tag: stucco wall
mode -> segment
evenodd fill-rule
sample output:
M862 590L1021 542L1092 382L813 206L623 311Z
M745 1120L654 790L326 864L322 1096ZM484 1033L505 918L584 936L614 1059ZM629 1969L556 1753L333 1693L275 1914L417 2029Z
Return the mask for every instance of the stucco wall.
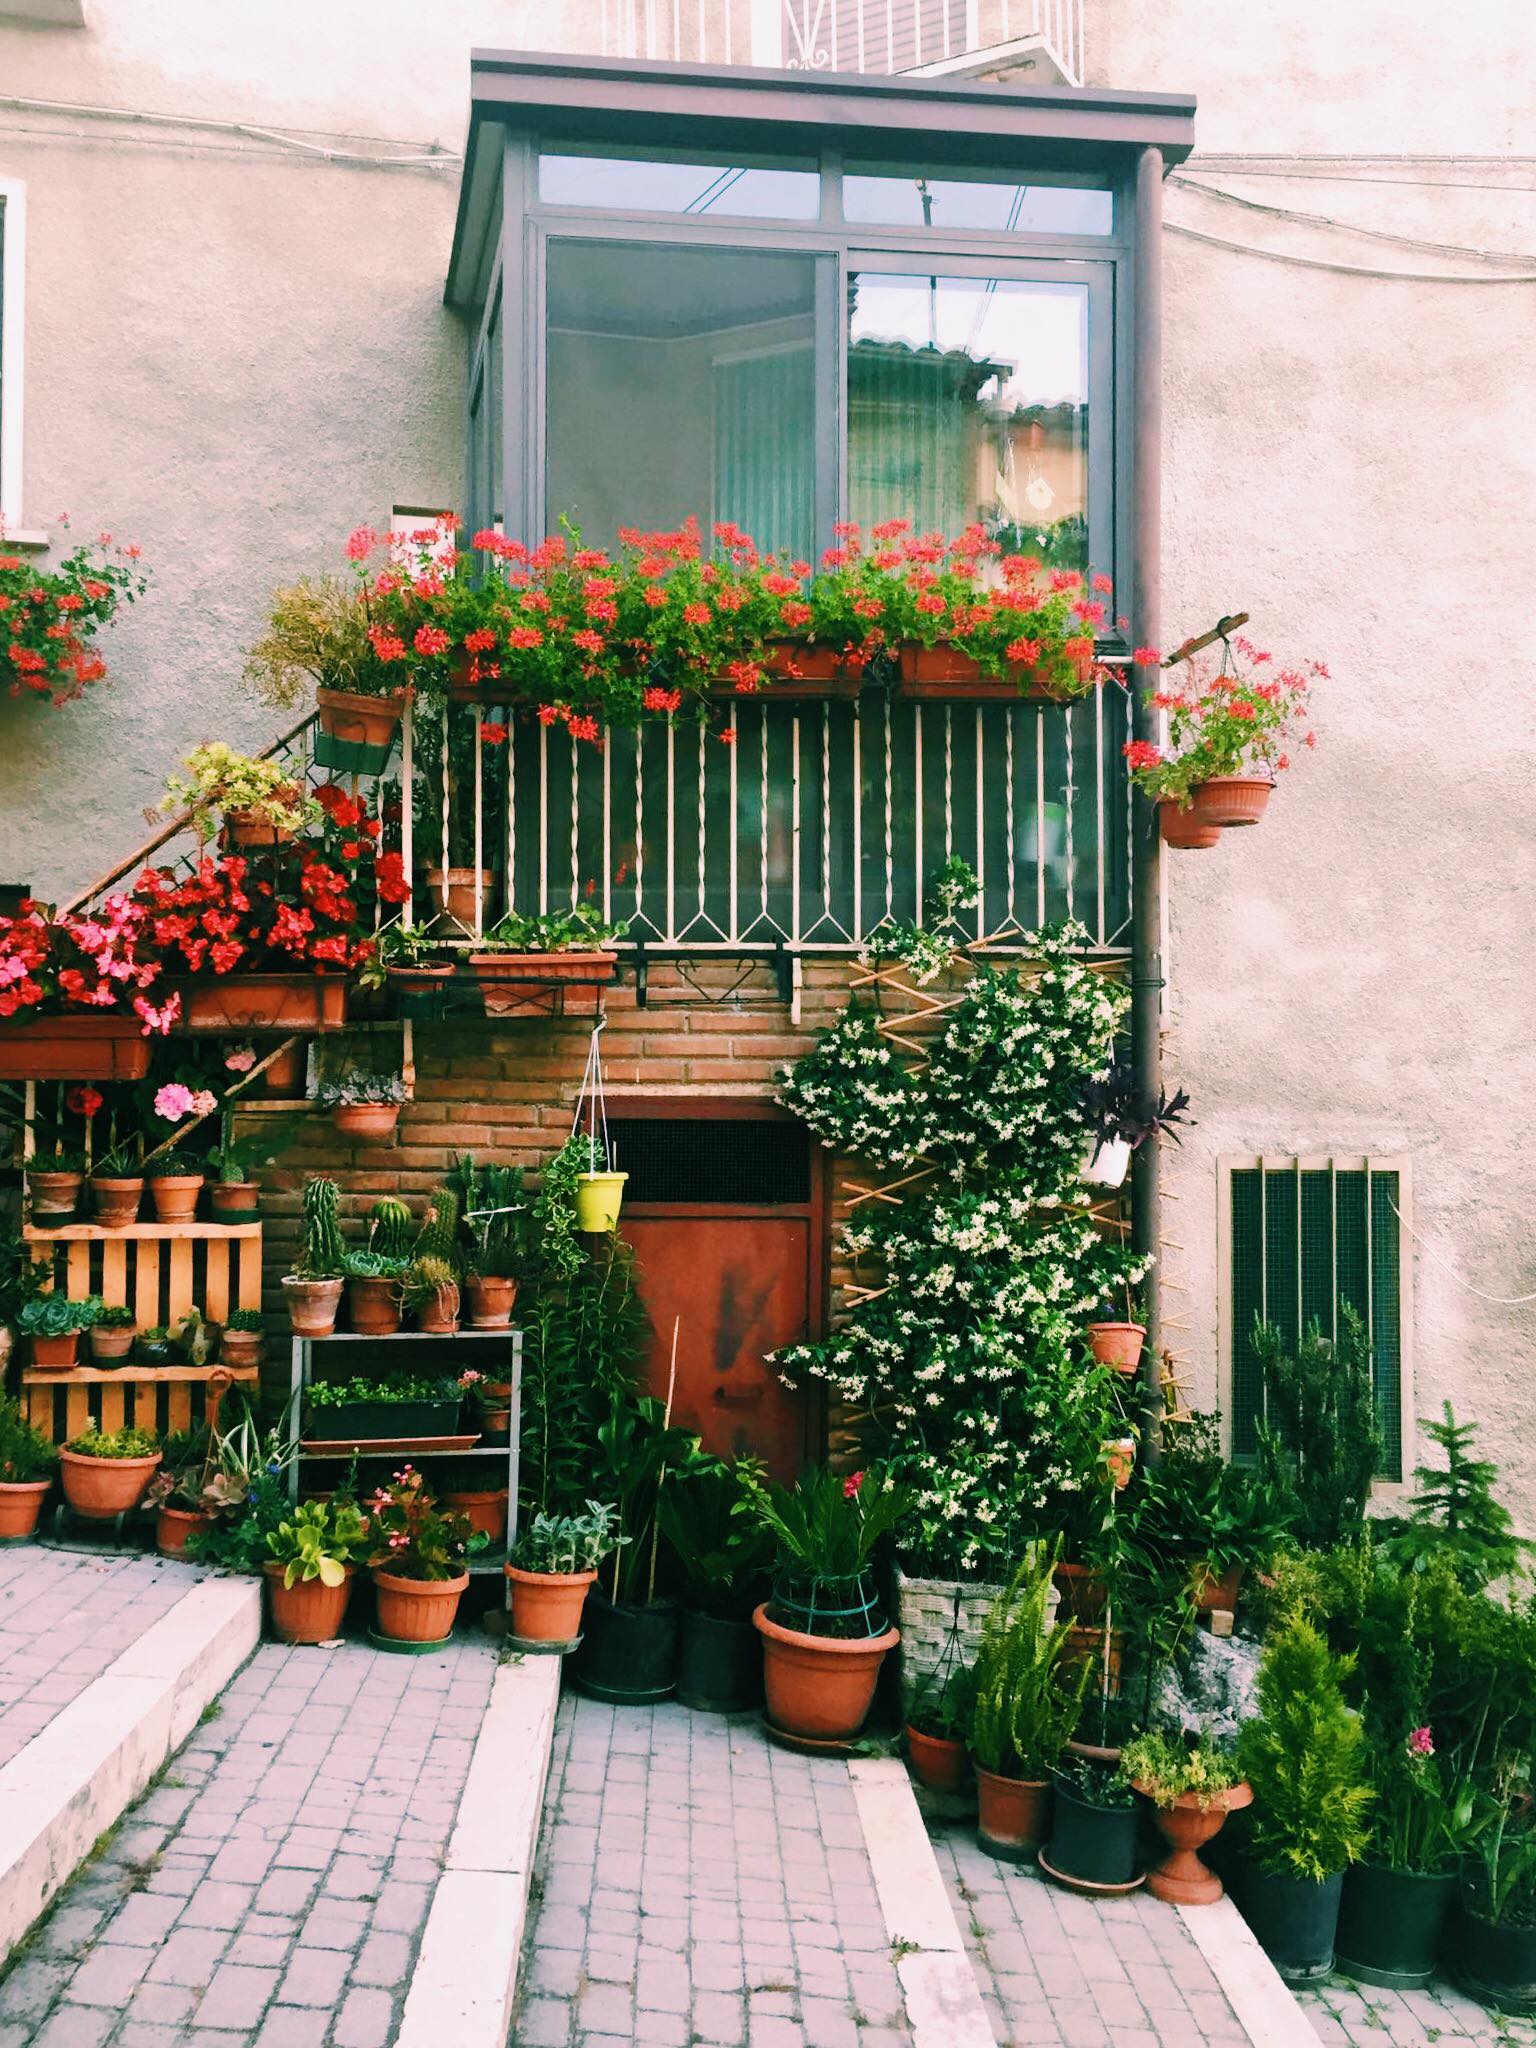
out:
M1167 240L1166 638L1243 607L1265 642L1329 662L1316 706L1322 745L1282 791L1262 829L1169 861L1169 1071L1193 1093L1198 1126L1172 1156L1168 1272L1184 1288L1191 1393L1215 1400L1216 1161L1226 1153L1408 1152L1424 1251L1413 1264L1418 1409L1450 1396L1479 1419L1536 1527L1536 1309L1494 1307L1455 1284L1441 1261L1498 1296L1536 1290L1528 1205L1536 1067L1531 1040L1535 692L1522 606L1536 557L1535 286L1386 281L1267 261L1171 233ZM60 715L0 702L0 875L67 889L128 841L172 754L209 732L254 742L274 723L238 693L239 654L273 580L325 563L346 527L399 501L455 503L461 488L462 339L439 301L456 188L450 172L340 168L226 136L162 138L111 124L0 109L0 172L29 183L27 519L44 523L59 507L139 539L157 572L151 596L106 642L115 684ZM1205 0L1089 0L1090 75L1099 83L1197 91L1200 151L1303 153L1282 179L1214 164L1207 179L1264 202L1448 244L1536 251L1531 167L1445 161L1533 147L1536 80L1525 10L1504 0L1367 0L1213 7ZM587 0L443 0L436 6L92 0L87 33L0 28L5 92L458 147L470 44L589 47L599 11ZM1175 183L1167 201L1175 225L1344 264L1461 273L1480 265L1248 212Z

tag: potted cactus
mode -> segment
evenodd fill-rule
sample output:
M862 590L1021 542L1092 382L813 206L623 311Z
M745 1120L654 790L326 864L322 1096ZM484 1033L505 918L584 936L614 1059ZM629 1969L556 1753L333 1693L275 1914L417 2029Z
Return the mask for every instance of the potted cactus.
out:
M219 1348L220 1362L235 1371L244 1371L260 1366L264 1342L263 1320L259 1310L242 1308L231 1312L223 1327Z
M416 1313L420 1331L431 1334L452 1334L458 1327L460 1304L459 1277L459 1196L453 1187L444 1185L433 1194L409 1264L400 1284L404 1305Z
M93 1296L71 1300L54 1290L25 1302L15 1319L18 1332L30 1340L34 1370L66 1372L77 1366L80 1335L91 1328L103 1307L99 1297Z
M334 1180L319 1175L306 1183L302 1200L302 1241L294 1273L282 1278L294 1335L310 1338L328 1336L334 1330L346 1267L346 1251L339 1224L339 1191Z
M459 1199L462 1221L469 1248L464 1260L464 1284L470 1327L478 1329L508 1328L516 1299L522 1264L520 1220L524 1212L521 1168L491 1164L479 1168L467 1153L458 1160L449 1184Z

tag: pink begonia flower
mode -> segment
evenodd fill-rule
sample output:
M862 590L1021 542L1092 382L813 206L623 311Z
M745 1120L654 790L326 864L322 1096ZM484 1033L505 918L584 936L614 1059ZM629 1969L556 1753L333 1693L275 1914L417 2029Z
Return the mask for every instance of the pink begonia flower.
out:
M200 1116L212 1115L217 1106L217 1097L211 1090L204 1089L193 1092L191 1105L194 1113Z
M226 1069L236 1073L247 1073L256 1063L256 1053L253 1047L237 1047L229 1053L225 1060Z
M194 1098L191 1090L181 1083L171 1082L161 1087L154 1099L154 1108L156 1115L167 1121L179 1121L191 1113L194 1105Z

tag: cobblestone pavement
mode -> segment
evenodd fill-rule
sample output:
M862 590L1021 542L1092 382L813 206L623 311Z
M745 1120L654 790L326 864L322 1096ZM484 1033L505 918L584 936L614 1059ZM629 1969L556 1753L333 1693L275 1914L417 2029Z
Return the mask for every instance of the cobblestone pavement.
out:
M1202 2048L1209 2044L1246 2044L1249 2038L1175 1909L1139 1893L1120 1899L1093 1901L1051 1885L1027 1867L1001 1863L981 1852L969 1827L935 1831L934 1845L999 2048Z
M1536 2044L1536 2022L1523 2018L1498 2016L1441 1980L1420 1991L1397 1992L1334 1977L1319 1987L1298 1988L1298 1998L1325 2048L1432 2048L1462 2048L1475 2043L1480 2048L1493 2048L1493 2044Z
M392 2037L496 1667L494 1647L468 1641L436 1657L405 1657L351 1644L328 1650L262 1646L97 1858L79 1872L0 1982L0 2048L382 2048Z
M769 1746L756 1721L691 1712L675 1704L623 1709L567 1698L559 1711L520 2013L511 2038L521 2048L765 2048L907 2048L911 2036L845 1763L796 1756Z
M6 1763L204 1575L193 1567L139 1555L112 1557L64 1553L29 1543L0 1546L0 1767Z

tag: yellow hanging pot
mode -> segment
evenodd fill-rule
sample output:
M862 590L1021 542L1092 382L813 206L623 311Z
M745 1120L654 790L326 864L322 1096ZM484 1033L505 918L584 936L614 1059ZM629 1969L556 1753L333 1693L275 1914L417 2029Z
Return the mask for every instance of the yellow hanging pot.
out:
M626 1172L601 1171L578 1174L575 1196L576 1228L582 1232L609 1234L616 1228L622 1203L623 1189L628 1177Z

